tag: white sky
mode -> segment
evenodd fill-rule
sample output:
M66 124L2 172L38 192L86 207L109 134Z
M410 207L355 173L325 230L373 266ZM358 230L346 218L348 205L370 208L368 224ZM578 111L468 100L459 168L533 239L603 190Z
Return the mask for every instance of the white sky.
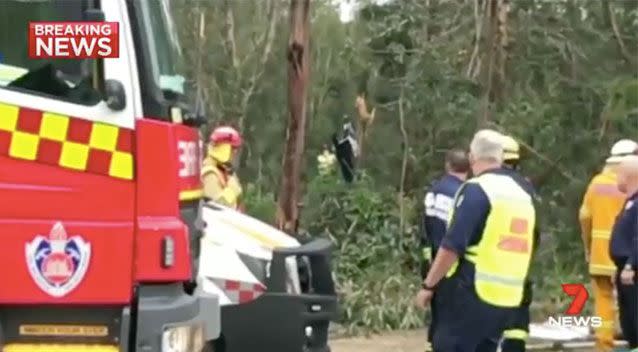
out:
M339 4L340 18L342 22L349 22L353 20L357 5L358 1L356 0L338 0ZM374 2L380 5L391 1L393 0L375 0Z

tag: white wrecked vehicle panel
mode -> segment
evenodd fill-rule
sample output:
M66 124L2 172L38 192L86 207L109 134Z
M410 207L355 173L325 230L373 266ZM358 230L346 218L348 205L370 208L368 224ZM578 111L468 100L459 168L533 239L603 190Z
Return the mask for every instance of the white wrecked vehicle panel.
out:
M209 203L202 207L201 219L205 225L204 234L201 241L198 278L203 284L203 291L219 296L221 305L241 304L257 298L265 290L266 280L269 274L269 266L274 248L284 248L297 247L301 244L292 237L261 221L232 209L213 203ZM300 289L296 258L290 257L285 261L288 275L288 293L300 293Z

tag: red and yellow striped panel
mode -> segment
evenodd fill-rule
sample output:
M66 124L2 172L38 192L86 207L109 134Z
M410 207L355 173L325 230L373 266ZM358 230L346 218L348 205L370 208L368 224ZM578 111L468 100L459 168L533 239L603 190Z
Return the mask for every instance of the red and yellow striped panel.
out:
M134 131L116 126L53 113L46 112L0 103L0 155L4 155L14 158L54 165L78 171L98 174L131 181L134 177L133 136Z

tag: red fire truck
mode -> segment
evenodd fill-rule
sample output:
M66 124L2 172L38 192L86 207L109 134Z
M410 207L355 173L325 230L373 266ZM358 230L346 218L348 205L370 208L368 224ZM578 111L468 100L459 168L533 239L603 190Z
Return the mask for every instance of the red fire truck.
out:
M0 268L4 282L0 287L0 343L4 352L30 351L127 351L172 352L201 351L205 342L218 338L220 329L220 310L217 297L202 294L193 282L199 237L194 225L201 195L199 167L201 145L195 115L188 108L179 46L166 1L156 0L1 0L0 7ZM35 60L28 57L27 27L30 21L111 21L119 23L119 58L99 60Z

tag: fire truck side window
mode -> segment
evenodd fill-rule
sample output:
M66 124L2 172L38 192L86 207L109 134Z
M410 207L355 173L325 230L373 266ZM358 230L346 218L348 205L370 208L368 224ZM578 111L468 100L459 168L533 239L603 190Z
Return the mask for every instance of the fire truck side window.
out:
M29 59L28 54L28 23L34 21L82 21L82 15L90 0L0 0L0 89L10 89L91 106L101 102L101 96L98 90L93 86L98 80L93 80L97 66L81 60L43 59Z

